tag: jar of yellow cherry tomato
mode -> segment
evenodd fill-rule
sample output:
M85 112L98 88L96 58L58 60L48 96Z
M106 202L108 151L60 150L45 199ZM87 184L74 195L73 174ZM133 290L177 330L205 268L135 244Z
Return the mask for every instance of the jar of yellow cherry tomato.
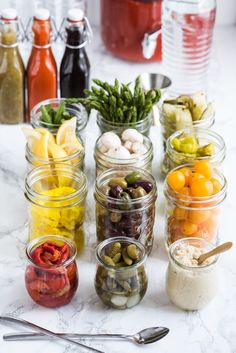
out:
M84 173L76 168L65 164L51 165L49 164L32 169L27 175L25 183L25 196L29 203L29 240L49 234L60 235L74 240L77 246L78 253L82 250L84 243L84 231L83 227L85 216L85 205L87 193L87 179Z
M167 246L179 239L190 237L195 237L207 240L215 244L218 242L218 231L220 219L221 208L222 204L226 197L227 187L227 183L225 177L220 171L213 169L208 161L204 160L200 161L195 161L194 165L184 165L176 168L169 173L166 178L164 188L164 192L166 200L166 225L165 229Z

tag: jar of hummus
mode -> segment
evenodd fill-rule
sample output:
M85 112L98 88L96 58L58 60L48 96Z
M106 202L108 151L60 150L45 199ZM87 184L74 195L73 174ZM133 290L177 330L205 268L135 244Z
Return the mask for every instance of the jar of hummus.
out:
M166 283L166 287L169 298L174 305L184 310L197 310L204 307L214 298L217 293L218 287L218 273L217 264L218 256L214 256L207 259L200 265L198 265L197 259L200 255L213 249L214 245L206 240L195 238L187 238L174 242L169 249L169 265L167 270Z

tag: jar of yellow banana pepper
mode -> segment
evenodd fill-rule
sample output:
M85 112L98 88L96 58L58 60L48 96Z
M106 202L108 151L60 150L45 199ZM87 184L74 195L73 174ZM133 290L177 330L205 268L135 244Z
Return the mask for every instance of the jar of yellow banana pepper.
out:
M29 203L29 240L49 234L60 235L74 240L77 246L78 253L82 251L84 244L84 231L83 227L85 216L85 205L87 193L87 178L83 172L71 166L63 164L51 165L49 164L32 169L27 175L25 183L25 196Z

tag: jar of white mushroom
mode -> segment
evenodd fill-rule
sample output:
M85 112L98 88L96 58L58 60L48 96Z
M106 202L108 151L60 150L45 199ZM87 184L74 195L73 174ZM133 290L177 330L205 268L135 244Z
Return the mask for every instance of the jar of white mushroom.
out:
M96 175L98 175L102 172L108 169L117 167L121 166L130 166L139 167L148 171L151 172L152 167L153 153L153 148L152 143L150 139L139 132L135 129L126 129L120 134L116 132L112 131L103 133L97 140L95 146L94 154L94 158L96 163Z

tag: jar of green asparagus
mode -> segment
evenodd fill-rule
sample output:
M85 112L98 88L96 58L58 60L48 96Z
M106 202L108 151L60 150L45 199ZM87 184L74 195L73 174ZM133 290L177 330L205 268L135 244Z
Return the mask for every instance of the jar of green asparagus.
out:
M184 164L193 163L197 159L199 160L206 159L211 162L214 168L221 169L226 153L226 148L225 143L223 139L220 135L213 131L199 128L191 128L178 131L173 134L167 139L166 146L166 151L163 162L162 167L162 172L165 174L177 167Z
M85 143L85 130L88 120L88 114L85 108L82 104L71 103L67 103L64 98L56 98L52 99L45 100L35 105L30 114L31 119L31 123L34 128L45 128L49 130L54 135L56 135L59 128L64 121L69 119L73 117L77 117L77 123L76 134L80 139L80 136Z

